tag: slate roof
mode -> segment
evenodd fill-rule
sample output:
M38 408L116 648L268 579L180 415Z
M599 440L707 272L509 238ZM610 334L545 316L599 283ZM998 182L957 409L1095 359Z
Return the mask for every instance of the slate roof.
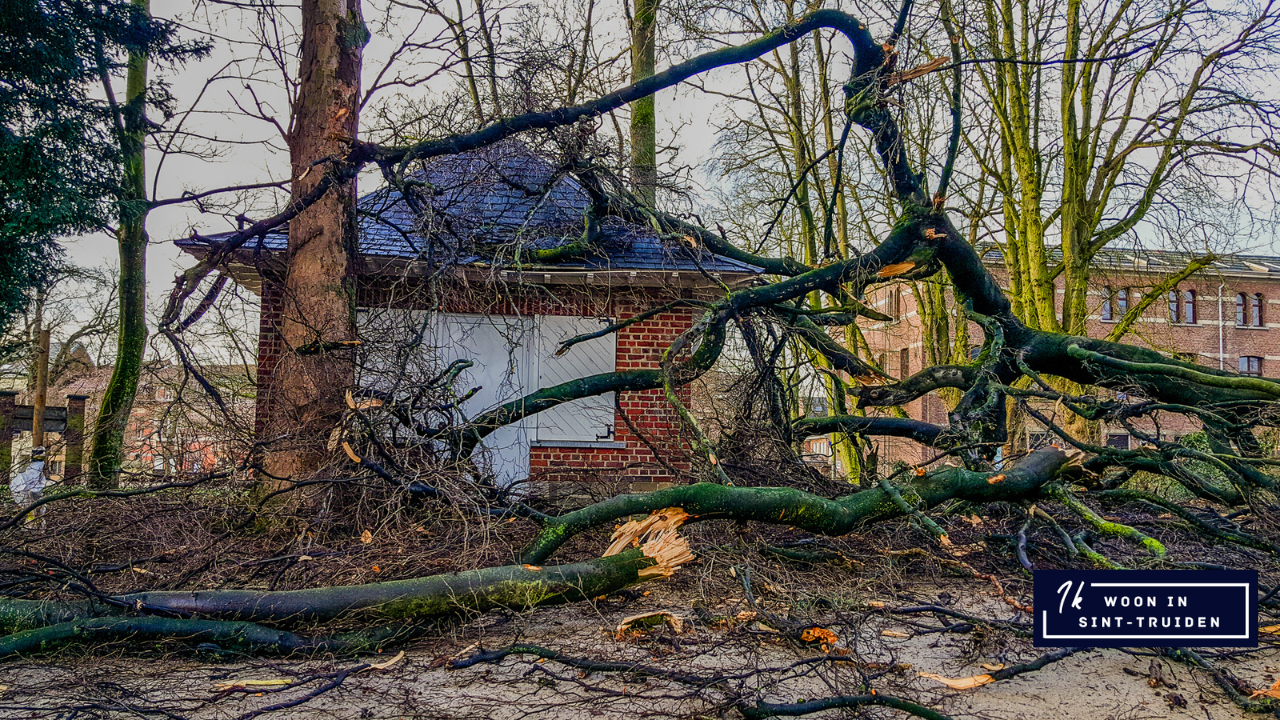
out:
M385 186L358 199L360 252L368 258L430 260L434 263L465 265L510 261L514 244L542 250L568 244L581 237L588 197L576 178L556 173L554 166L513 140L476 151L433 159L412 176L411 192L424 212L420 219L399 191ZM563 269L697 272L700 268L713 273L760 273L758 268L700 249L697 253L678 242L665 241L648 225L633 225L612 217L601 221L602 237L597 251L548 266L525 266ZM268 233L261 248L277 252L287 249L287 231ZM178 246L191 249L204 243L190 238L178 241ZM225 233L208 237L215 242L232 234Z

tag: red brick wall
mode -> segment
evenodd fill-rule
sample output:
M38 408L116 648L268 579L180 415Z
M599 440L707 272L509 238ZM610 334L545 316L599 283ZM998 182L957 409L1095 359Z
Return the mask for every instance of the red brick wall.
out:
M514 315L607 316L622 320L674 299L676 290L644 288L621 288L603 285L555 286L523 292L506 291L497 294L490 286L460 286L440 293L442 312ZM534 479L555 480L623 477L649 481L675 481L642 440L634 435L615 411L613 443L624 447L569 447L542 443L531 448L530 469ZM665 462L685 474L690 468L679 420L660 390L620 393L619 403L636 429L665 454ZM658 368L662 352L677 335L692 326L695 311L687 307L673 309L621 330L617 335L616 361L618 370ZM256 431L264 433L270 411L273 373L284 345L278 330L282 308L278 292L264 289L260 322ZM429 294L397 287L376 286L361 289L360 307L388 306L415 309L430 308ZM680 400L687 404L692 400L689 386L679 389Z
M625 476L651 481L677 481L654 457L652 452L615 412L615 442L625 443L625 448L590 448L533 447L530 459L531 473L544 479L581 479L584 475ZM631 424L665 455L664 460L683 474L690 470L681 433L680 420L659 389L621 393L619 401ZM692 308L677 308L621 330L617 337L617 370L658 368L662 354L672 339L692 325L694 318ZM623 320L669 300L651 292L616 296L610 300L610 315ZM679 389L678 396L686 406L691 403L691 388L687 385Z
M1280 272L1221 275L1205 271L1181 283L1177 289L1196 291L1196 324L1171 323L1167 298L1161 297L1149 306L1122 341L1168 353L1186 353L1196 362L1210 368L1219 368L1219 283L1226 283L1222 291L1222 366L1229 371L1238 371L1240 356L1261 356L1263 375L1280 376ZM864 334L874 354L887 356L887 374L899 378L922 370L924 348L919 311L909 283L892 283L868 293L869 304L883 311L890 307L889 295L896 289L901 289L900 319L895 322L863 325ZM1086 335L1104 339L1116 325L1100 319L1107 286L1115 292L1127 287L1131 292L1129 306L1134 307L1143 295L1168 275L1149 269L1104 268L1096 269L1088 296L1089 312ZM933 450L899 438L878 438L872 442L881 448L880 459L918 462L936 454ZM1236 326L1235 296L1242 292L1248 295L1260 294L1264 297L1263 328ZM903 407L911 417L945 425L945 406L936 396L926 396ZM1199 425L1179 415L1162 416L1160 431L1167 437L1198 431ZM969 323L969 343L980 346L984 337L978 325ZM1007 287L1007 274L1002 266L989 266L1002 287ZM1060 282L1055 301L1060 316L1064 297ZM909 365L903 369L899 350L908 349ZM1123 428L1103 428L1103 434L1123 432ZM1122 313L1113 305L1114 318L1118 320ZM1041 432L1042 428L1027 426L1030 431ZM1155 429L1148 422L1139 429Z

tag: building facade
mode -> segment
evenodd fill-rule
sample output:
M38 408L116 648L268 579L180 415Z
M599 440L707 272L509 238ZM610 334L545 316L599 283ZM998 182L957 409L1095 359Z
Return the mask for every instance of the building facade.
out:
M1280 373L1280 256L1238 255L1211 263L1153 301L1141 313L1120 341L1145 347L1208 367L1257 376ZM1107 338L1126 314L1170 277L1183 269L1192 258L1185 253L1150 250L1108 251L1099 256L1092 271L1086 335L1096 338ZM870 304L895 320L863 326L864 335L880 367L891 377L902 378L921 371L928 363L918 289L908 281L887 284L868 294ZM882 457L920 463L937 452L900 438L873 439ZM907 404L903 409L913 418L946 425L947 406L941 398L933 394ZM1198 427L1180 416L1170 416L1157 431L1172 438L1196 431ZM1122 427L1102 427L1102 441L1118 448L1139 442ZM1006 291L1008 286L1003 259L998 249L987 249L982 258ZM977 324L968 323L969 346L961 357L975 358L984 337ZM1032 446L1053 440L1037 424L1028 424L1029 441ZM1056 306L1061 317L1064 293L1059 284Z
M590 195L576 179L518 143L508 141L482 150L434 159L418 170L417 181L426 189L409 202L396 190L384 187L360 198L358 304L358 391L403 402L416 396L415 417L421 423L458 425L537 390L607 372L656 369L671 342L695 322L694 299L755 278L758 269L663 236L648 225L588 216ZM602 394L571 401L502 427L485 437L474 458L501 483L621 478L636 483L667 482L686 470L680 421L660 389ZM261 296L256 427L269 443L278 367L285 349L281 326L286 307L280 262L287 252L288 234L278 231L243 249L225 269L242 285ZM422 402L421 391L457 363L464 363L435 403ZM627 326L561 351L561 341L602 329L613 322ZM220 236L179 241L184 250L201 257ZM407 432L398 436L405 445L429 446ZM654 458L654 447L671 449L671 458Z

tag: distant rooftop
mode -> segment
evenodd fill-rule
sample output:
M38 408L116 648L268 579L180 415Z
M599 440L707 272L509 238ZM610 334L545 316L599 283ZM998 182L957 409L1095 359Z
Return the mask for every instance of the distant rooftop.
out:
M515 141L507 141L477 151L436 158L412 175L412 196L418 200L422 215L416 214L399 190L386 186L359 198L359 251L367 258L432 262L443 265L479 265L510 261L513 245L531 249L549 249L569 244L581 237L589 197L578 181ZM757 274L761 269L701 249L693 250L681 243L664 241L649 225L633 225L611 216L601 221L602 237L593 252L549 265L523 264L526 269L618 270ZM287 247L287 231L282 229L246 245L246 250L284 251ZM185 238L176 243L189 251L205 247L204 240ZM230 232L207 237L215 242L230 237Z
M1187 266L1190 261L1204 254L1185 251L1139 248L1109 248L1098 253L1092 263L1095 267L1122 270L1131 270L1153 272L1175 272ZM1271 273L1280 278L1280 256L1224 253L1203 272L1215 271L1231 275ZM1004 258L1002 251L997 246L984 244L979 247L984 262L990 264L1003 263ZM1054 247L1049 250L1048 262L1055 263L1062 261L1062 248Z

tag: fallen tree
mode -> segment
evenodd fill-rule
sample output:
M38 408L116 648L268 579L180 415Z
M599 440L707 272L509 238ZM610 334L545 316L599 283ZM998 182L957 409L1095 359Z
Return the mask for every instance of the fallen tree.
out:
M712 69L756 58L827 28L844 34L855 53L842 111L847 126L865 132L893 198L896 223L868 251L781 259L748 250L707 227L635 202L599 167L574 163L572 170L593 198L584 233L560 247L510 255L530 261L588 252L593 241L592 222L611 217L655 226L664 237L764 269L764 281L694 302L698 320L668 346L657 369L606 372L548 387L453 423L426 423L423 407L438 399L427 393L348 401L348 410L329 439L353 460L359 480L391 485L424 501L532 524L534 536L514 564L387 582L297 589L171 589L122 594L100 593L70 570L59 589L0 599L0 655L42 651L67 641L166 637L269 653L360 652L411 639L436 617L593 599L676 569L693 552L674 534L681 525L715 520L783 526L835 537L904 515L947 545L948 533L928 512L955 501L1025 505L1026 520L1013 542L1027 569L1026 530L1034 521L1048 524L1071 559L1116 566L1094 543L1113 537L1154 562L1170 562L1169 548L1146 532L1101 515L1089 499L1143 502L1170 512L1208 539L1275 555L1277 545L1235 521L1243 515L1269 513L1277 463L1263 449L1260 431L1280 426L1280 381L1230 373L1124 343L1048 331L1025 323L945 204L960 144L959 106L953 99L954 131L934 187L917 167L893 111L893 88L911 79L894 64L910 10L908 2L883 44L868 25L843 11L817 10L755 40L701 55L589 103L501 118L479 130L396 148L355 140L345 157L327 159L315 187L272 218L249 224L217 244L178 280L159 327L181 352L180 333L193 320L184 308L208 274L231 263L237 252L344 185L372 163L405 198L426 192L412 177L413 163L487 146L520 133L558 129L614 110ZM497 430L574 400L611 392L661 390L685 424L698 462L688 484L644 494L620 495L555 516L492 484L472 457L480 442ZM685 407L678 390L714 368L735 330L742 338L766 409L751 416L785 457L785 481L813 478L794 447L809 436L839 432L860 441L878 437L908 438L958 465L925 462L886 473L865 464L861 490L829 497L786 485L750 486L732 431L713 437ZM832 331L887 317L868 305L867 293L886 283L945 279L964 314L985 335L980 352L965 364L935 364L907 377L891 378L863 346L835 341ZM840 411L828 417L804 418L788 402L786 353L824 367ZM930 711L912 702L871 693L794 703L742 703L747 716L798 715L825 709L882 705L929 717ZM1121 423L1143 442L1137 449L1106 448L1072 432L1045 408L1061 409L1084 421ZM542 566L573 538L622 520L609 554L583 562ZM1193 447L1139 424L1163 413L1189 417L1202 425L1208 447ZM1017 410L1037 419L1058 445L1031 451L1010 440L1009 416ZM873 414L930 394L947 398L945 422ZM1136 490L1127 483L1138 472L1156 475L1203 502L1193 510L1165 495ZM410 449L447 462L408 468L386 440L388 424L411 436ZM301 632L302 628L334 620L369 627L347 633ZM468 491L450 493L435 481L450 474L470 476ZM429 380L447 396L457 376L457 363ZM291 477L280 491L348 479ZM594 333L566 339L560 349L568 352ZM341 347L293 348L295 352L330 353ZM1073 534L1063 528L1069 521L1085 529Z

